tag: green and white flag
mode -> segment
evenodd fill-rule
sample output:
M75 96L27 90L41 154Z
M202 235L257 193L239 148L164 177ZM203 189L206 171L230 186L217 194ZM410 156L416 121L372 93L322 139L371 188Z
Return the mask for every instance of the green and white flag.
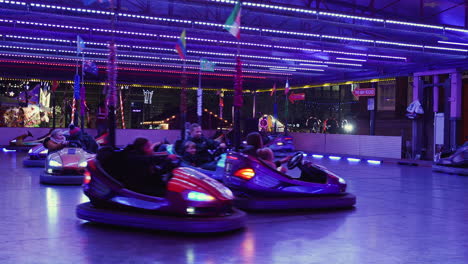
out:
M224 28L228 31L235 37L240 40L240 36L241 16L241 4L238 0L233 10L228 18L225 23Z
M204 58L201 58L200 61L200 67L201 71L207 71L214 72L215 64L215 63L208 60Z

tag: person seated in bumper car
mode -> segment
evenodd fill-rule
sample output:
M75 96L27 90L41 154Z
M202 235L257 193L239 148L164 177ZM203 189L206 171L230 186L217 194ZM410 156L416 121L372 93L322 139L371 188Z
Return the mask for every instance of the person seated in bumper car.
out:
M287 172L287 168L283 167L281 162L282 160L274 162L274 156L273 152L270 148L266 147L263 148L257 150L257 156L262 160L268 165L272 168L273 168L281 172L285 173Z
M197 166L201 165L197 155L196 154L197 151L195 142L190 141L186 141L184 145L184 150L182 158L183 162L184 163L188 165L197 167Z
M125 148L123 152L125 163L120 173L121 175L120 179L122 182L128 189L141 193L154 196L161 196L164 195L168 174L177 166L171 162L177 160L176 155L170 155L166 152L153 152L154 145L147 138L137 138L133 143Z
M78 127L75 127L73 124L69 126L69 134L68 141L74 143L78 145L77 147L81 147L86 151L90 153L96 153L99 147L94 138L91 136L85 133Z
M310 182L322 183L326 183L327 181L327 173L320 169L318 166L307 160L303 160L298 166L301 171L301 174L299 180Z
M54 129L56 130L53 130L50 136L51 137L46 138L43 143L45 147L50 151L48 152L54 152L62 149L69 145L69 140L68 142L63 134L63 131L59 129Z
M253 156L257 156L257 150L263 148L263 140L261 134L258 132L252 132L247 135L246 140L246 145L243 146L241 150L242 153Z
M226 144L217 142L217 141L206 138L202 135L202 130L199 124L195 123L190 126L190 135L187 139L186 142L190 141L196 144L196 155L199 163L199 167L204 169L211 170L216 170L216 166L217 162L209 151L213 151L219 148L226 149Z

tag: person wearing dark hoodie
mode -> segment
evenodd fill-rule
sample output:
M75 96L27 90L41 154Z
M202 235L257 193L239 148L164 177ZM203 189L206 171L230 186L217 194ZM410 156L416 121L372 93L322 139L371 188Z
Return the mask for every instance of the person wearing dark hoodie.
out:
M123 151L126 158L124 169L122 183L129 189L143 194L155 196L162 196L165 192L166 186L164 176L172 171L176 166L171 162L177 159L175 155L170 155L166 152L153 152L154 145L146 138L137 138L132 144L127 146Z
M99 145L98 145L93 137L83 132L80 128L75 126L73 124L69 126L69 134L68 139L71 143L75 142L79 144L84 150L90 153L96 153L99 147Z

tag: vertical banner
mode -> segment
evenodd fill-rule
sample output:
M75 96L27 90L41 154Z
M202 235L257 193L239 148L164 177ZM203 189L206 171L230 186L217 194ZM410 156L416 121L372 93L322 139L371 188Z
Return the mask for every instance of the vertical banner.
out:
M219 95L219 116L222 120L223 116L224 100L224 93L222 90Z

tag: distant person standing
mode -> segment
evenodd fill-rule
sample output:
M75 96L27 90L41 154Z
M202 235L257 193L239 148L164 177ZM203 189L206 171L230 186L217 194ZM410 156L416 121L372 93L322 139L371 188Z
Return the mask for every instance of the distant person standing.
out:
M104 102L100 102L97 109L96 118L96 122L97 136L95 137L99 137L106 133L107 133L108 125L108 110Z

